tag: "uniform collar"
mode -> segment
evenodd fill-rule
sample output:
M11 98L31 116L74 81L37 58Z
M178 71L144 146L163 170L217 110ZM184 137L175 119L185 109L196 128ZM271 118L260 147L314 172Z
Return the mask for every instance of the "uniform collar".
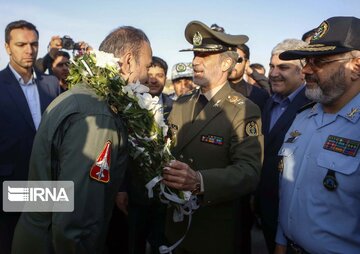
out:
M337 115L342 117L353 123L356 123L360 118L360 93L359 93L338 112L333 115ZM322 104L318 103L314 105L310 111L308 116L309 118L320 113L323 114L323 109Z

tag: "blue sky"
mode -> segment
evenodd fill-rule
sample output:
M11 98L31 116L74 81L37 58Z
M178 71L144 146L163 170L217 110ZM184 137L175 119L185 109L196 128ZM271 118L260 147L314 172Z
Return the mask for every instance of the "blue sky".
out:
M227 33L234 34L244 34L250 37L248 44L251 52L250 60L268 66L271 50L276 44L287 38L301 38L303 33L317 26L324 20L333 16L355 16L360 17L360 0L304 0L300 1L280 0L186 0L179 1L165 0L122 0L71 0L56 1L52 0L0 0L0 28L2 32L0 39L0 69L4 68L8 62L8 56L4 48L4 30L7 24L15 20L24 19L36 25L40 33L40 42L39 57L45 55L48 43L52 35L69 35L76 41L86 41L96 49L104 38L111 30L123 25L130 25L142 29L148 36L152 44L153 54L162 58L169 64L169 71L176 62L190 62L193 56L191 52L179 52L180 49L189 48L189 43L185 40L184 31L186 24L193 20L199 20L210 26L213 22L224 27Z

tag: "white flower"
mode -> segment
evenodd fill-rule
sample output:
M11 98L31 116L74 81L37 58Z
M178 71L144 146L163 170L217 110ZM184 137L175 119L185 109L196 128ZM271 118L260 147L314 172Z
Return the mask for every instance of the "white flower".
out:
M133 98L135 97L133 92L130 86L128 85L122 87L122 91L130 97Z
M107 66L117 68L115 69L119 69L119 63L118 63L120 59L119 58L115 58L113 54L104 52L103 51L93 50L94 55L95 53L96 62L96 66L102 68L106 68Z
M135 93L147 93L149 92L149 88L147 86L143 85L138 81L135 83L131 83L126 86L128 87Z
M136 93L136 97L138 98L138 103L141 108L151 111L157 106L159 98L156 96L152 97L149 93L144 93L142 94Z
M163 131L163 136L165 137L168 131L168 127L165 122L164 119L162 111L160 110L161 106L160 107L160 108L156 110L155 114L154 115L154 119L157 124Z
M123 92L126 93L129 97L134 98L136 97L136 94L148 93L149 92L149 88L146 86L139 83L141 82L137 81L136 83L132 83L122 87Z

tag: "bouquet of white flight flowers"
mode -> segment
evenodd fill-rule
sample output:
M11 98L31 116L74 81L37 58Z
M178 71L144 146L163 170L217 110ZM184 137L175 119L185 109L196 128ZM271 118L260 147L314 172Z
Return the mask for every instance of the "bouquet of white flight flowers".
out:
M168 127L164 121L161 107L158 103L159 97L152 97L149 93L149 88L139 83L130 84L120 76L118 59L112 54L94 50L89 53L75 56L71 61L70 70L70 74L67 80L69 84L70 88L79 83L84 83L93 89L98 96L105 99L113 112L120 115L125 122L128 130L128 139L130 155L138 167L135 168L142 170L141 174L148 183L149 197L153 197L153 188L158 188L159 196L162 202L177 206L180 215L174 215L175 220L182 220L183 214L188 214L189 208L194 207L194 203L189 200L194 199L189 191L178 191L172 190L161 183L161 174L164 166L174 159L170 151L171 140L168 136Z

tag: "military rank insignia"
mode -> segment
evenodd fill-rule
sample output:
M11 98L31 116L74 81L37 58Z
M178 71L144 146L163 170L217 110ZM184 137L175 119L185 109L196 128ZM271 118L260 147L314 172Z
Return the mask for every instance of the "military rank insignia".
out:
M245 127L245 131L247 136L258 136L259 134L259 128L256 122L255 121L251 121L247 123Z
M244 104L244 101L240 98L237 96L233 95L229 95L227 98L228 101L233 104L237 104L241 105L239 104Z
M360 145L360 141L353 140L336 136L330 135L329 135L323 147L324 149L335 152L343 154L347 156L350 156L355 157L359 149Z
M109 182L110 178L110 171L111 151L111 142L107 141L103 149L100 153L95 163L92 167L90 171L90 177L95 180L100 182L107 183Z
M350 111L347 115L348 118L353 119L357 113L358 114L360 111L360 109L358 108L353 108L352 107L351 112Z
M290 137L284 142L287 143L294 143L301 134L299 131L295 130L295 131L290 132Z
M216 145L222 146L224 143L224 142L223 138L218 136L212 135L202 135L200 141L203 142Z

